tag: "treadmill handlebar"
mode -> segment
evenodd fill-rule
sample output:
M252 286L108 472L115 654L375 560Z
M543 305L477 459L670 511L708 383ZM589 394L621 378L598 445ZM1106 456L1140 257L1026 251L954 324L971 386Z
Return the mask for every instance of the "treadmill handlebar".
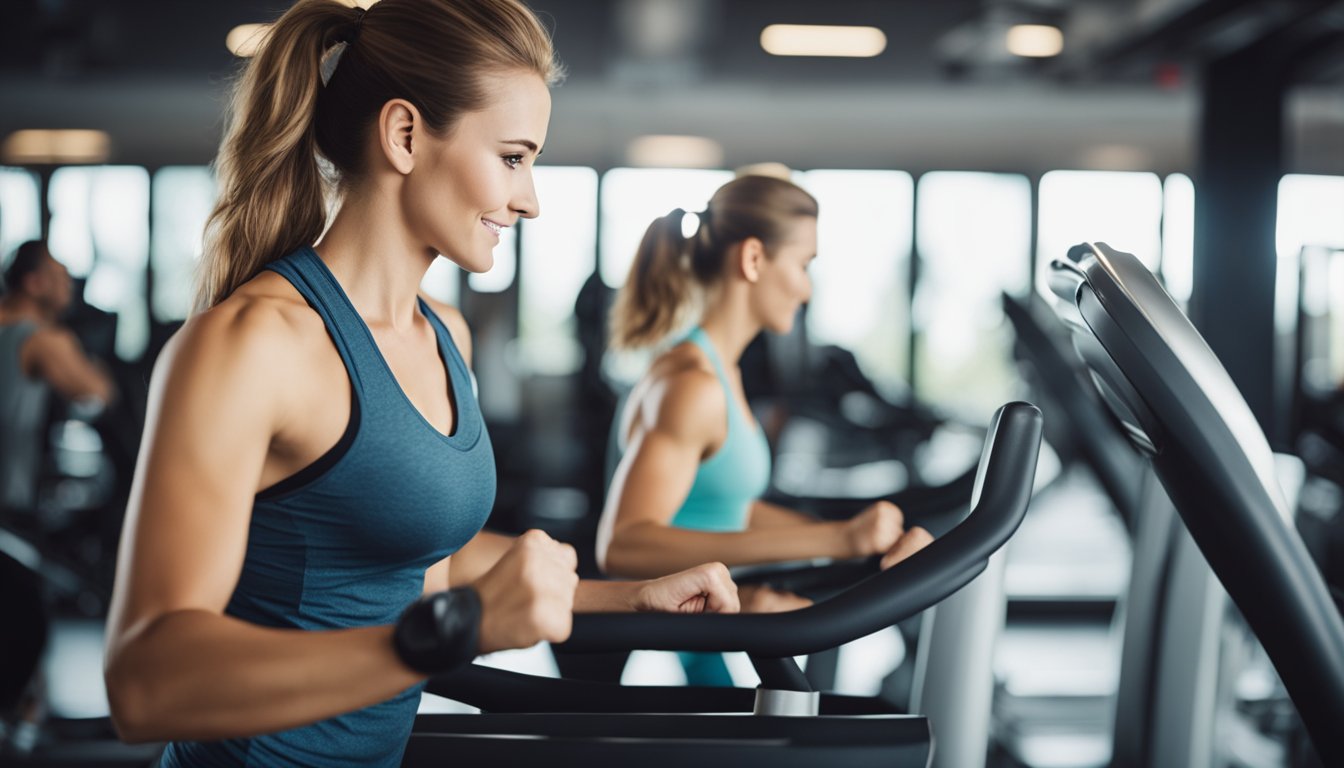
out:
M744 652L763 657L795 656L829 649L890 626L945 599L974 578L1017 529L1023 519L1031 497L1042 431L1042 414L1033 404L1014 402L999 408L988 432L971 501L971 512L959 525L901 563L866 578L825 601L795 611L769 614L576 614L570 639L556 648L568 652L600 652L634 650Z

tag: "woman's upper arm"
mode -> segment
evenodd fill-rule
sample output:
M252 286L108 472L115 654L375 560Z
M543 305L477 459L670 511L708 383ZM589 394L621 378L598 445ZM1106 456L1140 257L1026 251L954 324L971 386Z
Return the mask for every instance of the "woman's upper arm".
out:
M637 522L669 523L684 501L692 486L701 460L707 450L722 440L726 421L726 405L716 378L705 371L692 370L677 373L653 384L636 405L638 409L627 449L613 478L608 497L609 506L614 504L615 528Z
M294 356L285 354L285 338L290 331L278 310L249 304L236 311L214 310L192 319L167 346L156 365L150 389L145 433L128 506L109 626L109 651L169 612L193 609L221 613L235 586L244 559L252 502L272 438L279 428L278 414L284 412L281 383L296 380Z
M73 400L84 397L94 397L104 402L112 399L113 387L110 377L85 354L76 336L68 330L55 327L46 327L34 333L30 344L25 345L25 352L31 347L38 372L62 397Z

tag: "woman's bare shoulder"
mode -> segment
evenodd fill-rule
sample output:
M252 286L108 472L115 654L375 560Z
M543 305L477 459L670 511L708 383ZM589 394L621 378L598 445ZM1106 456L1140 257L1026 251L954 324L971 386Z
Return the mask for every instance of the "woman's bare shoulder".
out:
M726 416L726 402L719 382L711 363L702 350L689 342L673 347L659 355L652 364L641 386L642 393L641 408L647 424L654 424L661 430L694 435L712 442L722 430Z
M264 273L242 286L222 302L189 318L165 346L156 368L194 374L190 378L245 375L264 377L282 376L287 370L297 368L325 334L324 323L294 288L278 274Z

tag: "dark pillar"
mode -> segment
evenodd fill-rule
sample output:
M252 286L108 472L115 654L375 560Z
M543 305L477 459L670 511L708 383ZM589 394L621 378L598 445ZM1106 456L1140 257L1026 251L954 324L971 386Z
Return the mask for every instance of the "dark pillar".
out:
M1196 175L1194 281L1189 315L1228 371L1268 436L1275 436L1273 376L1274 312L1276 263L1275 240L1278 184L1283 171L1285 93L1288 81L1275 49L1264 42L1209 62L1203 72L1202 110Z

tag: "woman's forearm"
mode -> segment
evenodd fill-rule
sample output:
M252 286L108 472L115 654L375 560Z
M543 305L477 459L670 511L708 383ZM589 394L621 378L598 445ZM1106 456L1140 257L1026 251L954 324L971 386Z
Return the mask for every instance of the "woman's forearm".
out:
M786 527L811 524L818 522L817 518L779 505L763 501L758 499L752 503L750 510L748 528L757 530L767 528Z
M629 578L656 578L709 561L717 561L729 566L828 557L842 558L852 556L854 551L842 523L824 522L733 532L709 532L678 528L650 522L642 522L619 527L613 532L605 554L604 567L608 575Z
M497 533L482 529L472 539L450 558L449 579L451 586L463 586L473 584L482 576L495 566L515 541L515 537Z
M619 612L628 612L636 609L636 597L643 582L632 582L589 580L581 580L575 593L574 613Z
M110 651L105 674L113 721L126 741L175 740L206 740L249 736L301 726L387 700L423 678L399 661L391 641L393 626L317 631L266 628L207 611L185 610L163 615Z

